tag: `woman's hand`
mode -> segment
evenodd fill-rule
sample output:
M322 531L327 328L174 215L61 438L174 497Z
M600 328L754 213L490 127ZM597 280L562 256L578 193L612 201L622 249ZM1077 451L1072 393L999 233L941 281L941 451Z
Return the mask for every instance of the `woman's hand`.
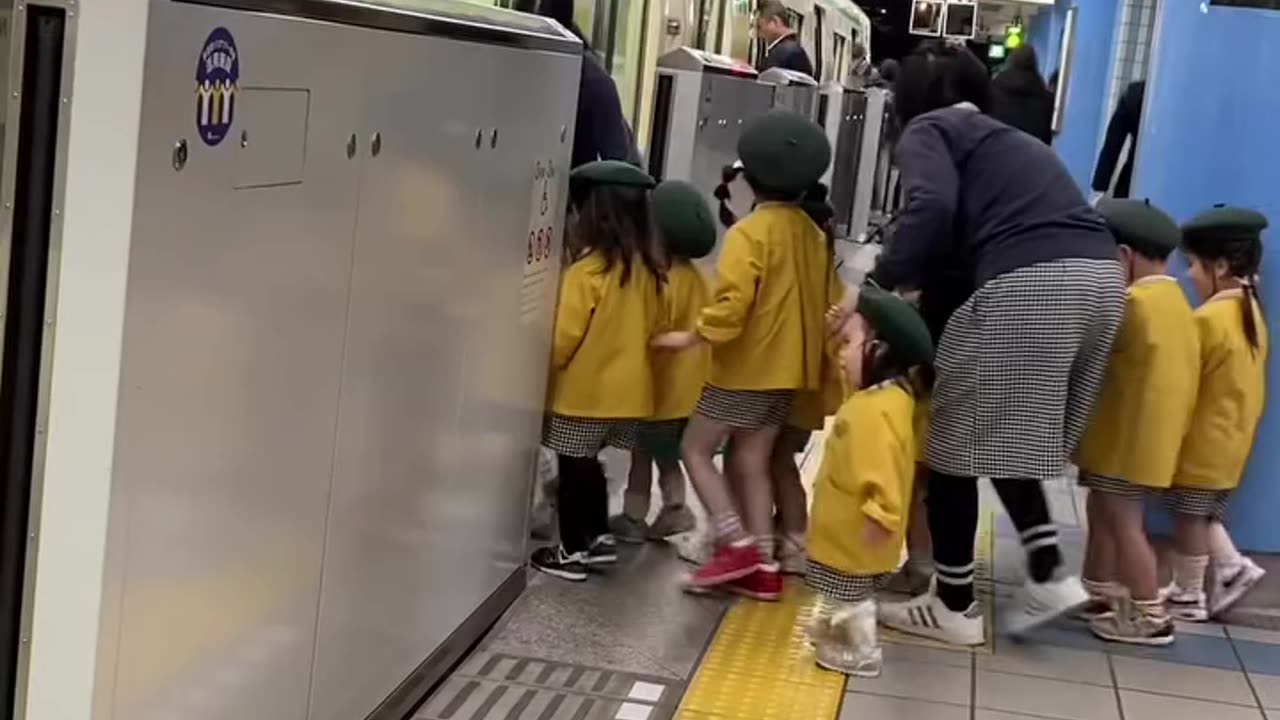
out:
M825 314L828 332L832 335L838 334L851 315L856 311L858 295L858 286L850 286L839 303L829 307Z
M651 348L670 350L683 350L692 348L705 342L699 334L693 331L674 331L657 335L652 338L650 344Z

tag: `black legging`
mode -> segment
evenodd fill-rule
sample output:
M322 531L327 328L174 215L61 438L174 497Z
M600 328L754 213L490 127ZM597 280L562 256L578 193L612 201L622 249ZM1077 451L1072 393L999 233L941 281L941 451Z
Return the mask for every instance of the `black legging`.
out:
M926 498L929 527L931 533L939 599L951 610L962 613L974 603L974 543L978 522L979 501L976 478L948 475L930 470ZM993 485L1019 533L1028 558L1028 574L1037 583L1049 581L1062 562L1057 540L1057 533L1052 521L1041 484L1034 480L993 480Z
M573 553L587 550L593 540L607 533L608 495L607 478L597 457L579 458L559 454L558 458L559 474L557 489L557 510L560 540L566 552Z

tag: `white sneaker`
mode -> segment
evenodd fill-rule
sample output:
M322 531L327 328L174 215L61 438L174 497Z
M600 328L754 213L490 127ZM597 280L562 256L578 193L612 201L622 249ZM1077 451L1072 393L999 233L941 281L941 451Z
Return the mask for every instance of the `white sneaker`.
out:
M975 601L964 613L953 611L946 607L936 595L936 578L926 593L906 602L881 604L879 610L879 621L885 626L908 634L926 638L957 646L971 646L982 645L985 641L985 629L980 609Z
M1249 558L1243 557L1239 567L1233 573L1221 572L1215 567L1213 574L1213 585L1208 597L1208 616L1214 617L1228 610L1238 602L1266 575L1266 571Z
M1161 590L1160 595L1172 617L1183 622L1200 623L1209 621L1209 612L1207 606L1207 597L1204 592L1184 589L1173 583Z
M1089 601L1090 597L1077 577L1069 576L1042 583L1036 583L1028 580L1021 591L1017 605L1004 625L1011 635L1024 635L1032 630L1076 609Z

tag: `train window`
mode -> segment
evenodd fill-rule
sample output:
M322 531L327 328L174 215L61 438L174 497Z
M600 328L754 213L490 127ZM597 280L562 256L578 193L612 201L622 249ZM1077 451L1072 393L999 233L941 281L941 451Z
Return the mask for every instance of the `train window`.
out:
M833 33L833 57L835 65L834 70L834 81L843 82L846 76L847 48L847 41L845 37L839 33Z
M815 23L814 34L814 78L819 82L826 81L823 73L825 62L823 36L824 38L824 9L815 5L814 12Z

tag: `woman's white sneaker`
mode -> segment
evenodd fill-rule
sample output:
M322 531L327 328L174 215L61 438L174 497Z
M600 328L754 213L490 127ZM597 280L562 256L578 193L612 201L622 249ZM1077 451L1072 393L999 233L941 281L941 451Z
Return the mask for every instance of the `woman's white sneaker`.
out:
M915 636L922 637L957 646L976 646L985 643L985 628L981 612L976 602L963 612L953 611L946 607L931 588L929 592L908 601L899 603L882 603L879 608L879 621L887 627Z
M1249 558L1243 556L1241 562L1236 569L1225 569L1214 568L1212 589L1208 594L1208 616L1214 617L1228 610L1238 602L1266 575L1266 571Z
M1014 635L1023 635L1087 603L1090 597L1077 577L1068 576L1043 583L1038 583L1028 580L1022 590L1017 604L1008 618L1006 624L1007 631Z

